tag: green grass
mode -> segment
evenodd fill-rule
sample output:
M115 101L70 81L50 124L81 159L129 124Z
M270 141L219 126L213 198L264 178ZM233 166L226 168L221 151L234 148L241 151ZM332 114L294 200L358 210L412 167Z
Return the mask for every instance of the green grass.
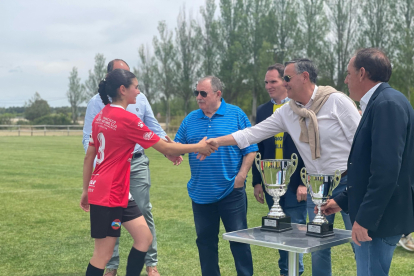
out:
M93 242L89 233L89 216L78 207L81 193L82 179L83 150L80 137L0 137L0 210L1 214L0 227L0 270L2 275L43 275L58 276L83 275L93 251ZM190 176L187 158L178 168L174 166L160 154L151 149L146 152L150 159L150 165L152 182L151 199L157 232L159 255L159 270L162 276L201 275L195 239L195 233L190 200L187 193L186 184ZM277 262L278 254L276 250L256 246L252 246L255 275L273 276L278 274ZM356 275L355 264L350 244L334 247L332 251L333 275ZM395 252L390 275L414 275L413 254L398 247ZM248 184L247 189L249 200L248 222L250 227L261 225L261 216L267 213L266 206L258 204L253 197L253 188ZM220 238L219 251L222 276L236 275L233 261L228 242ZM126 260L132 241L128 233L123 231L120 249L121 258L120 275L125 275ZM305 276L311 275L311 265L310 254L305 254ZM341 220L338 216L335 223L336 228L344 228Z

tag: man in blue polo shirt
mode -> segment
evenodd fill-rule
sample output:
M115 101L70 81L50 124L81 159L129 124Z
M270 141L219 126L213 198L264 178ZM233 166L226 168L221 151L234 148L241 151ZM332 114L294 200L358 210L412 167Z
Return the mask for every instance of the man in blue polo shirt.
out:
M247 228L247 200L245 190L246 178L258 148L255 144L241 150L237 146L221 147L202 162L196 158L196 153L189 154L189 162L191 170L191 178L187 185L189 195L192 200L192 205L197 238L196 242L198 247L202 276L216 276L220 275L218 260L218 239L220 218L227 232L239 230ZM240 108L225 102L222 98L222 83L217 77L209 76L199 80L195 94L200 109L191 112L183 121L175 137L175 141L184 144L198 143L203 137L213 138L228 134L252 126L245 114ZM253 267L250 246L242 243L230 242L230 246L235 263L238 276L253 276Z

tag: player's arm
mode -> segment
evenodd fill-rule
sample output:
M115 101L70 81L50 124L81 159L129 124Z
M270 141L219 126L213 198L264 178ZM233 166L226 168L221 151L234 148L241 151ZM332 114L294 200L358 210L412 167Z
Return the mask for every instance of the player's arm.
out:
M89 211L88 194L88 188L92 173L93 169L94 160L96 155L95 147L90 145L89 145L84 159L83 174L83 190L80 204L81 208L85 211Z
M195 144L186 144L172 143L168 143L165 141L161 139L155 144L154 143L153 148L165 155L178 155L187 153L198 152L204 155L208 156L217 149L217 148L206 143L206 137L204 137L201 141Z

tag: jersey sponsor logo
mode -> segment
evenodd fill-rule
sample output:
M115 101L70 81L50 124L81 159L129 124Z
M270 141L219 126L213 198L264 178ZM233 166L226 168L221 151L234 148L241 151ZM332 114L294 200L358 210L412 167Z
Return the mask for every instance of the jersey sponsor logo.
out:
M121 227L121 223L119 219L115 219L111 224L112 229L117 230Z
M138 122L138 127L143 128L144 125L143 122Z
M146 140L150 140L154 135L154 133L152 132L146 132L143 136L144 139Z
M89 187L95 187L96 180L90 180L89 185Z

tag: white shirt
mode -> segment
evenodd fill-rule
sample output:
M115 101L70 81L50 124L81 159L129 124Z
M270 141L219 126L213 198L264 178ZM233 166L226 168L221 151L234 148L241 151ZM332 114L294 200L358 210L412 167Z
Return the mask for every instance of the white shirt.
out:
M299 141L301 130L299 122L300 117L292 111L289 104L284 105L278 109L268 118L255 126L236 132L232 134L237 143L240 148L244 148L252 144L257 143L274 135L281 132L288 132L291 136L303 160L308 173L315 174L333 175L337 169L343 172L347 169L347 162L354 135L358 126L361 117L357 109L349 98L341 93L333 93L325 103L316 116L318 121L321 150L321 157L313 161L309 144ZM310 102L304 106L309 108L314 98L317 88L316 86ZM309 118L306 118L306 124L309 125Z
M360 106L362 113L363 114L367 106L370 99L375 91L382 82L380 82L374 86L361 98L360 102Z

